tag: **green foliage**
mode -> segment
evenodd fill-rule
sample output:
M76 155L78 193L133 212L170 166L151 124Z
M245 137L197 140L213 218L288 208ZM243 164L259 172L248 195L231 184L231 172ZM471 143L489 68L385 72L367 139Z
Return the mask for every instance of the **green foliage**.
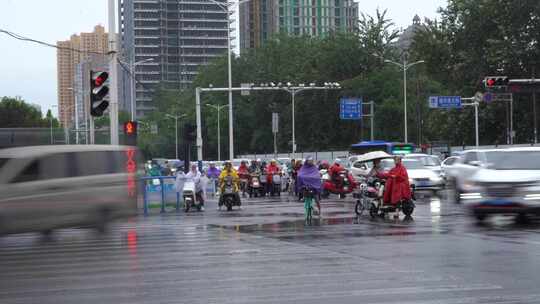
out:
M50 127L50 118L52 115L49 110L46 117L42 119L42 113L32 106L28 104L23 100L18 98L4 97L0 100L0 128L25 128ZM53 118L53 125L58 127L58 121Z
M397 48L398 31L385 12L379 12L374 16L362 15L355 34L333 34L323 38L277 35L260 48L247 51L232 61L233 86L237 88L242 83L281 83L339 82L344 89L337 91L303 91L295 96L296 136L299 151L335 149L347 149L351 143L368 138L370 121L360 122L339 121L339 98L345 96L355 96L375 101L375 139L403 141L403 72L397 66L386 64L382 58L398 61L404 51ZM482 80L486 75L503 73L512 77L529 77L539 69L540 5L537 0L449 0L447 7L441 9L441 20L426 20L416 32L411 47L407 50L409 62L424 59L425 63L408 70L407 110L410 142L421 143L444 140L454 145L474 145L474 113L472 107L459 110L434 110L428 108L427 100L430 95L458 95L469 97L482 90ZM273 137L271 131L271 116L273 112L280 113L279 151L291 151L291 95L284 91L257 91L246 97L234 92L235 149L237 154L269 152L273 150ZM174 120L166 118L165 114L188 114L184 121L195 122L194 87L227 87L227 57L223 56L202 69L192 87L182 91L159 89L153 97L157 110L145 119L158 125L159 135L146 134L141 142L143 149L156 155L173 157L174 153ZM480 128L482 144L504 143L506 138L506 104L481 105ZM518 134L517 141L530 141L532 121L530 94L515 94L515 127ZM202 114L205 158L217 158L217 112L203 105ZM221 156L227 156L228 128L228 116L226 107L221 116ZM228 104L227 92L202 94L201 104Z

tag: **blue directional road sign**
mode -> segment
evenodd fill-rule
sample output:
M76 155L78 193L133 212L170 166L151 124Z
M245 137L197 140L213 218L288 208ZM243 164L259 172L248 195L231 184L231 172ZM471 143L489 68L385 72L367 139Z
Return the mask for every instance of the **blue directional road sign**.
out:
M340 101L340 119L345 120L361 120L362 118L362 104L363 100L360 98L342 98Z
M429 99L429 107L432 108L441 108L445 109L456 108L461 108L462 106L462 101L460 96L430 96Z

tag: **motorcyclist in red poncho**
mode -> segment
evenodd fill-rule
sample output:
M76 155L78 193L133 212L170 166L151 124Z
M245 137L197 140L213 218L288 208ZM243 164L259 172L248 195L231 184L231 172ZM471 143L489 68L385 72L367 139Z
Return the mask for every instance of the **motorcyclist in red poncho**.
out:
M403 165L401 156L397 156L394 158L395 162L395 167L387 173L378 172L377 176L387 180L385 186L384 196L383 198L384 204L391 204L395 206L402 200L411 200L412 196L407 170Z

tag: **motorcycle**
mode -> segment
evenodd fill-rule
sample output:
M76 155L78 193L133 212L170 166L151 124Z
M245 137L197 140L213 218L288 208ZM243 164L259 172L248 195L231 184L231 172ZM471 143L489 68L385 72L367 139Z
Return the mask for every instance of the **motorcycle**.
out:
M232 176L226 176L224 182L224 183L218 205L219 207L226 206L227 211L231 211L234 206L241 206L240 196L235 188L234 182Z
M355 208L355 212L358 208L359 211L356 212L357 215L361 215L360 211L362 207L369 210L369 213L372 218L378 217L376 216L385 217L389 213L393 213L399 211L403 212L406 217L410 217L413 213L415 208L415 202L414 204L415 197L414 193L415 189L414 185L411 186L412 199L403 199L396 204L384 204L383 200L383 196L385 187L385 180L375 180L371 186L371 190L368 185L368 193L365 194L369 202L368 206L366 206L366 199L361 201L362 205L361 207L358 200Z
M261 185L259 177L259 174L251 174L250 181L249 179L248 191L249 197L257 197L261 192Z
M248 190L249 174L240 174L240 188L243 197L246 197L246 193Z
M199 211L201 211L203 206L204 201L202 195L202 191L200 191L200 185L196 184L193 180L186 180L184 184L183 190L182 194L184 202L184 211L188 213L190 209L195 208Z
M352 193L356 186L355 182L350 173L346 170L341 170L336 176L332 177L328 176L329 177L323 177L323 197L327 198L330 193L339 195L340 198L343 199L347 196L345 195Z
M272 185L268 186L270 187L270 192L271 196L275 196L276 195L280 196L281 194L281 186L282 178L280 174L273 174L272 177Z
M265 197L268 192L267 186L267 173L265 169L261 174L260 177L260 182L261 186L260 189L260 193L261 197Z
M353 193L353 197L356 198L355 212L357 216L361 216L365 210L371 210L371 206L374 205L379 206L379 200L383 200L382 199L384 192L384 184L378 181L374 182L369 182L365 180L360 183L357 191Z

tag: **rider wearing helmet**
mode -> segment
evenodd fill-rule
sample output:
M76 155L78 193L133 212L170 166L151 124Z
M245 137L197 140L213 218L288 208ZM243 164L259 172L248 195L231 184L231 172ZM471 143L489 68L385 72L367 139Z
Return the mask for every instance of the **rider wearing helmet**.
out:
M330 176L332 180L338 176L340 172L344 170L344 168L345 167L341 166L341 160L337 159L333 162L335 163L330 167L329 172Z
M240 198L238 194L239 188L238 184L239 182L239 177L231 162L226 160L225 165L225 166L221 173L219 177L220 189L221 193L225 192L224 191L225 183L225 179L229 176L231 176L233 180L234 190L236 197L237 195L237 200L240 201ZM218 211L220 208L220 206L218 206Z

